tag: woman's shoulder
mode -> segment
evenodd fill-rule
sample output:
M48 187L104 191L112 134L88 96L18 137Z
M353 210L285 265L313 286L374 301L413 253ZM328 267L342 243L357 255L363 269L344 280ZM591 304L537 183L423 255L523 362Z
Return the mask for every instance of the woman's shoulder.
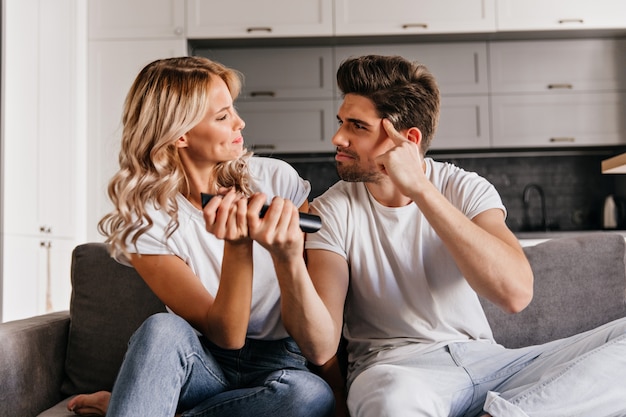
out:
M290 164L283 160L276 158L267 157L259 156L252 156L248 162L251 173L255 175L259 173L274 172L278 173L283 171L287 172L291 171L296 172L294 168Z

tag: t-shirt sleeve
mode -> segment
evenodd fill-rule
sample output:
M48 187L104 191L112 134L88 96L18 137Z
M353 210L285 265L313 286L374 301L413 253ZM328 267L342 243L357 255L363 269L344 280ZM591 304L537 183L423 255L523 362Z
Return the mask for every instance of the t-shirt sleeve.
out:
M323 196L315 199L311 204L310 208L312 213L319 215L322 221L322 226L318 232L307 235L305 243L305 249L318 249L331 251L347 259L346 239L348 239L348 229L351 218L345 208L346 206L332 197L333 191L327 191ZM340 223L339 219L345 219Z

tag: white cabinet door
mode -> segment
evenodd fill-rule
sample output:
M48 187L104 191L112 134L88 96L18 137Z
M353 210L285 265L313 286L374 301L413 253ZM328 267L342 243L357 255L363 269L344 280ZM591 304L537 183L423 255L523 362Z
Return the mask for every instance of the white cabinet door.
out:
M442 97L439 123L430 148L434 150L453 149L481 149L490 147L489 100L487 95L480 96L454 97Z
M493 93L527 92L538 93L549 92L553 93L583 91L612 91L626 88L626 39L579 39L577 40L530 41L494 41L489 44L491 85Z
M26 318L54 311L68 310L71 296L71 253L76 244L72 239L48 239L35 237L7 235L4 239L4 248L3 273L4 277L2 311L2 322Z
M76 30L70 18L74 9L72 0L29 1L7 3L7 17L4 72L4 79L11 81L4 83L3 170L2 180L4 185L3 206L4 210L3 233L37 236L41 228L50 228L54 236L75 237L77 228L77 177L78 156L77 105L78 99L77 84ZM18 4L21 9L13 9Z
M256 99L260 100L279 99L294 99L329 98L333 97L334 85L334 75L332 49L328 47L301 47L297 48L252 48L202 49L196 50L194 54L205 56L240 71L244 77L244 84L239 100Z
M455 94L471 94L475 93L484 94L488 93L487 56L487 47L485 42L467 42L469 43L405 44L381 44L350 46L339 46L335 48L335 61L337 66L347 58L357 56L370 54L389 55L399 55L412 61L416 61L426 65L437 81L442 95Z
M622 95L618 93L572 93L559 95L543 94L517 95L502 95L492 97L493 127L492 131L494 147L546 147L614 145L626 143L626 127L623 122L626 118L626 108Z
M495 0L388 0L383 3L377 0L335 0L335 34L339 36L354 35L426 34L443 33L483 32L493 32L495 28Z
M89 23L89 39L112 39L163 38L177 38L184 39L185 33L185 7L183 0L88 0Z
M96 226L101 217L112 209L106 191L109 180L116 171L121 137L121 122L123 103L130 86L141 69L147 64L155 59L187 55L185 40L140 40L136 41L93 41L89 43L88 84L88 134L89 138L88 151L88 181L91 187L88 191L88 224L92 226L88 231L89 241L99 241L103 238L97 233Z
M237 102L236 106L241 116L247 124L243 132L244 141L247 147L255 152L264 154L304 152L331 152L335 149L331 142L336 126L336 116L333 100L321 100L277 101Z
M187 36L192 39L229 38L297 37L318 36L331 36L333 32L332 0L274 0L270 3L253 0L212 1L208 0L186 0L187 8Z
M622 0L597 0L593 1L585 0L497 0L497 31L553 30L603 29L622 28L626 27L626 2Z

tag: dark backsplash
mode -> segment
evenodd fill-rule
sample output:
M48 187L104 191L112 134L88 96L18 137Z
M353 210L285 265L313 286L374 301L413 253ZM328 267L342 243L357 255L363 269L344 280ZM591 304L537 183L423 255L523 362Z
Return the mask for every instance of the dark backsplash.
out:
M597 149L554 150L491 152L487 154L463 153L450 154L440 153L429 155L436 160L450 162L467 170L476 172L487 179L496 187L508 211L507 224L515 232L541 229L541 206L539 194L536 190L529 191L526 208L523 202L524 188L530 184L536 184L542 189L545 197L546 225L548 229L565 231L602 229L602 219L604 200L610 193L615 195L618 206L624 205L626 190L621 190L625 181L620 175L602 175L601 161L626 150L622 148L601 148ZM302 177L310 181L312 186L310 200L321 194L338 180L332 153L309 155L272 155L291 163ZM619 225L620 229L626 228L623 219Z

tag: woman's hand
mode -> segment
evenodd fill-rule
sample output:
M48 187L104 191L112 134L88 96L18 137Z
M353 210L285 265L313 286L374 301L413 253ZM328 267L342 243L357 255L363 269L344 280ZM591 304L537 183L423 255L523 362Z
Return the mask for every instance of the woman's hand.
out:
M299 226L299 209L289 200L278 197L274 197L269 207L262 218L259 217L259 213L266 200L266 195L259 193L252 196L248 205L248 217L247 221L251 238L256 241L269 251L276 260L287 260L294 256L302 258L304 245L304 235Z
M203 209L203 213L206 224L206 230L214 235L218 238L233 243L242 243L250 240L248 231L247 214L247 208L248 202L247 198L231 189L224 194L214 196Z

